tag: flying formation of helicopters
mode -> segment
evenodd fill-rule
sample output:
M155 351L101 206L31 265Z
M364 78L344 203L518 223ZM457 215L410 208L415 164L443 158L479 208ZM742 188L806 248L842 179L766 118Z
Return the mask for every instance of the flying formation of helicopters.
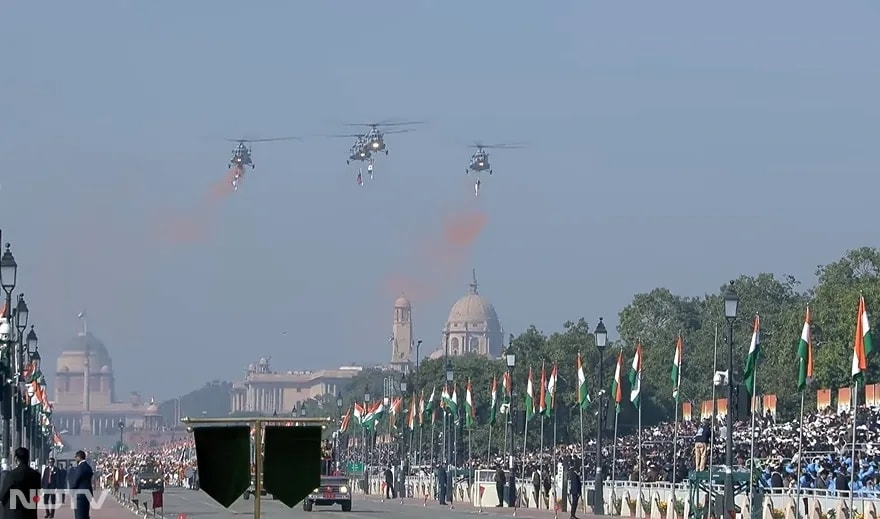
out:
M413 132L414 128L407 127L424 123L417 121L398 122L386 121L377 123L353 124L345 125L353 127L367 127L365 133L360 133L325 136L336 138L352 138L356 139L349 151L346 165L354 162L367 163L367 173L370 179L374 178L374 158L383 152L387 156L389 152L385 137L392 134ZM237 190L244 176L244 171L247 166L254 168L250 144L260 142L302 140L297 137L281 137L279 138L249 139L226 139L237 143L228 167L233 171L231 182L234 190ZM486 149L515 149L522 148L523 144L494 144L490 145L475 143L469 146L475 150L466 169L466 174L474 173L475 180L474 187L475 196L479 196L481 182L480 175L487 170L490 176L493 172ZM358 184L363 186L363 168L359 165L356 179Z

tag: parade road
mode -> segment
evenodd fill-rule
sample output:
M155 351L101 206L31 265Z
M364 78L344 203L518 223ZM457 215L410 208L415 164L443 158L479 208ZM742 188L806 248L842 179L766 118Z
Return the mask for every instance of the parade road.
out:
M347 513L342 512L339 506L329 507L316 507L313 512L303 511L301 504L291 509L276 500L264 497L261 502L261 519L315 519L315 514L321 514L339 519L381 519L385 518L406 519L459 519L483 515L493 519L513 517L513 510L509 508L486 508L481 515L478 509L466 503L457 504L454 509L429 501L425 507L421 501L407 499L403 504L398 500L383 502L372 496L354 495L352 511ZM184 513L187 519L216 519L253 517L253 498L246 500L240 499L228 509L222 507L201 491L195 491L176 488L167 488L164 498L165 509L163 514L165 519L179 519ZM519 509L515 517L526 519L551 519L555 516L552 511L541 511L533 509ZM567 518L569 514L560 512L559 518ZM579 518L587 518L591 515L578 513Z

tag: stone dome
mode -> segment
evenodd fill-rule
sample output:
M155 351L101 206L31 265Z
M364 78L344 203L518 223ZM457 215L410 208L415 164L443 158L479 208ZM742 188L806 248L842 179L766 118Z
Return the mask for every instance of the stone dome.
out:
M82 373L84 369L85 352L89 351L90 369L98 372L103 366L112 367L112 361L108 351L102 342L91 333L81 333L74 337L66 344L57 360L57 371L62 372L77 372Z
M486 299L479 295L476 279L474 279L470 285L468 294L458 300L452 307L448 317L447 324L450 329L455 328L462 327L466 324L485 324L490 327L494 324L498 324L498 328L500 328L499 320L495 309Z
M446 325L443 332L444 351L451 355L461 355L475 353L492 357L497 356L501 350L503 341L503 334L499 318L493 305L478 293L478 284L474 273L473 281L470 283L468 293L457 301L451 308Z
M411 308L411 304L409 300L406 298L404 294L401 294L399 298L395 301L394 306L396 308Z

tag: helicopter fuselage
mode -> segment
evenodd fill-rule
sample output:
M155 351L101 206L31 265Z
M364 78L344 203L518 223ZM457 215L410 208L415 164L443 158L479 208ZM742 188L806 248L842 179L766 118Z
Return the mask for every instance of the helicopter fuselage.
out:
M373 153L377 153L381 152L386 151L386 146L384 142L381 138L376 138L367 142L365 147L369 152Z
M367 147L360 147L358 148L353 148L350 152L349 161L365 161L370 160L372 155L371 150Z
M237 154L232 157L229 164L229 167L237 166L242 168L246 166L255 167L249 155L243 155Z

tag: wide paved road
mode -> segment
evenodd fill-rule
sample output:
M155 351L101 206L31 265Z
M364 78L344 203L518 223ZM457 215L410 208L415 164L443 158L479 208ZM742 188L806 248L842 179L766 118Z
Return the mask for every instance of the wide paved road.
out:
M342 513L339 506L331 507L316 507L314 512L304 512L300 505L290 509L278 501L264 498L262 502L262 519L317 519L315 514L328 514L339 519L460 519L477 515L478 511L469 504L459 503L454 510L429 502L426 508L421 503L411 499L402 504L398 501L381 503L377 498L357 495L353 501L353 510L349 513ZM232 518L243 519L248 516L253 517L253 500L239 500L226 510L202 492L175 488L167 488L164 498L165 509L164 513L165 519L177 519L180 514L186 514L187 519L221 519ZM553 512L520 509L517 513L517 518L553 519ZM484 515L498 519L512 517L512 510L508 508L493 508L484 510ZM560 518L568 516L560 511ZM588 516L577 514L582 518Z

